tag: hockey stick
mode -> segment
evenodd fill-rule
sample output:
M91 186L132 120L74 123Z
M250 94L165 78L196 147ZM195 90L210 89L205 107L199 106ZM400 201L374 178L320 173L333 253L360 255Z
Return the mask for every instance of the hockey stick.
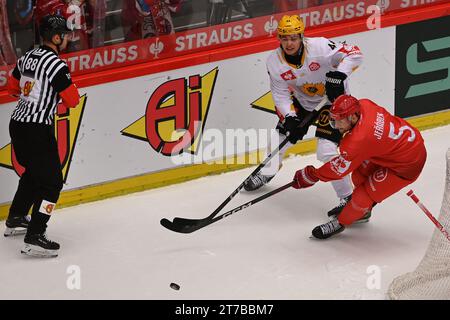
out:
M247 178L229 195L227 199L220 204L210 215L202 220L206 220L214 218L225 206L227 204L237 195L244 186L246 182L259 172L285 145L290 141L288 137L282 141L278 147L269 154L266 158ZM184 219L186 218L175 217L173 221L174 224L182 224L191 219ZM162 225L162 220L168 220L162 218L161 223Z
M172 223L166 218L161 219L160 224L170 230L176 229L180 230L184 228L184 225L188 225L192 228L193 221L197 221L198 223L206 225L210 223L204 224L209 220L213 219L235 196L244 186L247 180L248 180L261 170L272 158L276 154L288 143L290 137L287 137L276 149L272 151L264 161L245 179L217 209L206 218L194 220L185 218L175 217ZM300 127L305 125L317 117L319 110L326 104L328 100L327 96L324 97L314 110L303 119Z
M246 208L247 208L265 199L286 189L293 185L294 181L289 183L267 193L257 198L243 204L235 208L213 218L195 219L183 219L183 223L179 224L173 223L166 219L161 219L161 224L168 229L175 232L182 233L191 233L220 220Z
M414 193L413 190L409 190L407 194L422 210L429 218L435 225L446 238L450 241L450 236L448 232L442 225L431 213L422 203Z

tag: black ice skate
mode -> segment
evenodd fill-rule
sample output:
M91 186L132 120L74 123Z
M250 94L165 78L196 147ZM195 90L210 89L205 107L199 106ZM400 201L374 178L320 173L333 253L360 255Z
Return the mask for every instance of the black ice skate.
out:
M363 217L359 219L352 223L355 223L353 224L361 223L365 223L369 221L371 216L371 210L369 210Z
M346 197L341 199L339 205L338 205L329 211L328 212L328 217L333 218L331 217L337 218L337 217L342 211L346 204L351 200L352 196L353 195L350 195Z
M320 225L316 227L312 230L312 236L317 239L326 239L330 237L343 231L344 231L345 227L339 223L338 219L334 219L324 224Z
M22 235L26 233L31 217L27 215L28 216L12 217L7 219L5 224L6 228L4 234L5 237L15 236L18 235Z
M271 179L276 175L270 176L262 175L259 171L256 175L252 176L244 182L244 189L247 191L254 191L260 188L264 185L271 181Z
M332 219L337 219L337 218L342 211L346 204L351 200L352 196L353 195L349 195L349 196L342 199L341 200L339 205L329 211L328 212L328 216ZM369 221L371 216L371 210L369 210L363 217L355 221L354 223L365 223Z
M30 256L41 257L57 257L60 246L59 244L55 242L48 239L45 234L38 234L26 235L24 240L25 244L21 252L22 253Z

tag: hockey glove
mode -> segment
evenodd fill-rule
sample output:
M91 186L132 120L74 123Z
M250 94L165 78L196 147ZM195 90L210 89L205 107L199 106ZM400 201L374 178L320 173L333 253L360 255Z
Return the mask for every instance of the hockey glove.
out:
M305 135L308 128L306 126L306 128L301 126L302 121L301 120L297 115L292 115L288 114L285 118L283 124L284 127L287 132L289 140L292 144L298 143L297 142L297 141L302 139L304 135Z
M334 100L345 92L344 81L347 77L348 76L344 73L337 71L331 71L327 73L326 74L326 81L325 85L326 93L330 102L334 102Z
M310 165L302 169L297 171L295 174L293 187L297 189L307 188L312 186L317 182L319 181L315 173L316 171L315 167L314 167Z

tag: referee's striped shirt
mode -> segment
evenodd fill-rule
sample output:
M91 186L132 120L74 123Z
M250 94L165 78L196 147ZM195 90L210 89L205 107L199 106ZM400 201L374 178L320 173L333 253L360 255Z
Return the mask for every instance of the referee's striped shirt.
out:
M60 99L59 93L69 87L72 83L69 69L66 63L50 48L46 46L43 46L29 51L19 59L13 72L13 76L20 81L21 94L17 105L11 117L15 121L30 123L37 123L51 125L54 123L54 115Z

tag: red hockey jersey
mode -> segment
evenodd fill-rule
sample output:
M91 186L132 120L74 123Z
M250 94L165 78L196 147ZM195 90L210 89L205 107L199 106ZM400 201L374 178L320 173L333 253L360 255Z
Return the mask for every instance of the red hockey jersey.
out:
M326 163L316 171L317 177L322 181L328 181L340 179L357 168L366 160L381 167L389 168L400 177L412 180L416 178L420 173L426 154L424 151L424 142L420 132L406 121L389 113L387 110L368 99L360 99L361 111L361 117L353 129L344 135L339 147L340 151L340 155Z
M68 22L68 26L73 30L66 51L70 52L87 49L89 48L89 42L87 30L88 28L86 22L86 0L72 0L68 1L60 0L36 0L35 17L36 24L46 15L58 14L66 18Z

